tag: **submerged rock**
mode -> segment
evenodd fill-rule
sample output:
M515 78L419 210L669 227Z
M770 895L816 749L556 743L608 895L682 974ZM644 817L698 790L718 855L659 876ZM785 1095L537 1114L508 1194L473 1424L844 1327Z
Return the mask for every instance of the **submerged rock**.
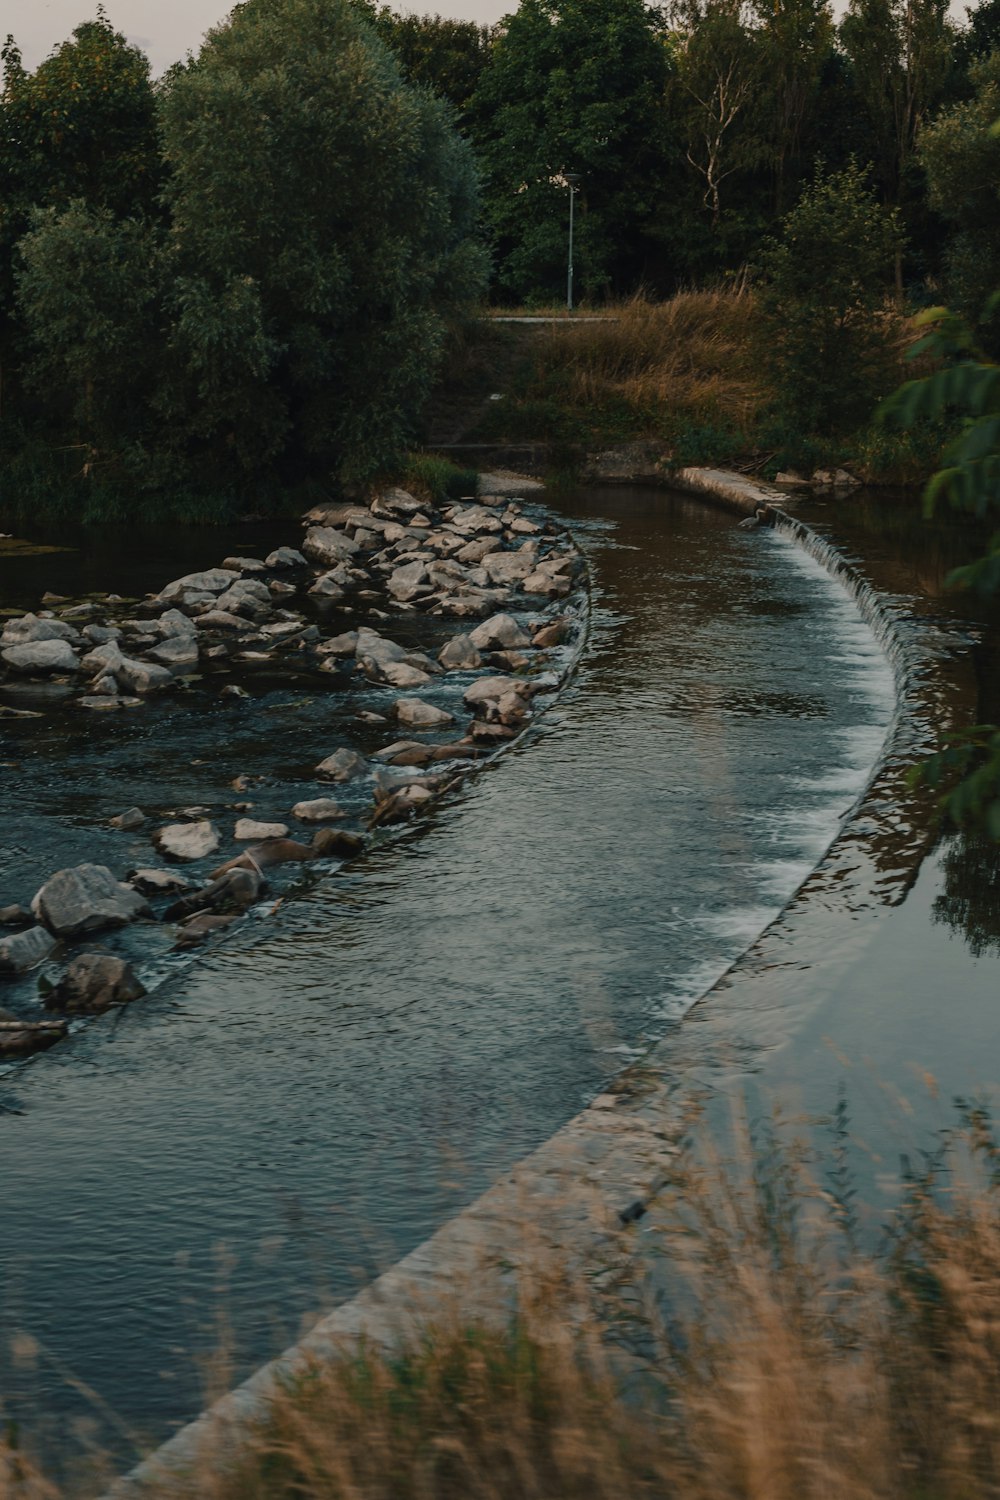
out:
M50 931L59 937L76 938L93 932L125 926L139 916L151 916L149 905L136 891L117 881L106 866L83 864L77 867L65 869L52 876L39 891L32 902L32 908Z
M315 769L316 776L320 779L335 782L346 782L367 775L369 770L368 764L360 754L342 747L324 759Z
M134 807L109 819L109 826L121 831L133 831L143 826L146 820L146 816L141 808Z
M45 927L38 925L0 939L0 975L16 975L25 973L47 958L55 946L55 939Z
M73 1013L100 1013L115 1005L131 1002L148 993L127 961L114 955L101 952L86 952L74 958L61 978L45 998L45 1008Z

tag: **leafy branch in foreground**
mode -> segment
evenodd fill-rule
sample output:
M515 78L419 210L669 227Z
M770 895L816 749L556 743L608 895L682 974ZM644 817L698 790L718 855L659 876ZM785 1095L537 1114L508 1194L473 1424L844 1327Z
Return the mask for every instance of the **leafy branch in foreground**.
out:
M1000 366L981 353L969 323L943 307L925 311L918 320L927 330L910 351L910 358L931 354L940 366L926 378L908 382L883 405L882 415L910 429L924 418L958 418L959 430L942 455L942 465L927 483L924 495L924 515L931 517L941 501L980 525L1000 518ZM949 736L945 748L917 769L916 780L933 788L945 788L941 803L956 825L981 829L1000 842L1000 727L983 724ZM993 535L983 556L949 573L948 586L971 589L985 597L1000 596L1000 530ZM1000 303L1000 292L988 301L983 321L994 315Z

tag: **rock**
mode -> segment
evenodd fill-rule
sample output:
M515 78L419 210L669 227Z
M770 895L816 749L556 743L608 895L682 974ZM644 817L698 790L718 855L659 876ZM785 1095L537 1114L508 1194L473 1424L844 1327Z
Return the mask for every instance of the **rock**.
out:
M320 644L317 648L317 654L324 655L347 656L354 655L360 633L356 631L349 631L330 638Z
M345 830L321 829L314 836L312 843L312 853L315 858L330 858L351 859L363 851L365 842L362 836Z
M294 595L297 591L294 585L279 579L272 579L269 583L269 593L274 597L282 597L290 595Z
M480 563L488 555L503 548L500 536L488 535L468 542L461 546L455 553L457 560L464 563Z
M454 715L416 698L403 698L396 701L395 712L399 723L412 728L429 729L437 728L454 722Z
M188 593L202 593L210 595L219 595L239 579L239 573L235 570L223 568L215 568L187 575L168 584L156 597L161 600L171 600Z
M833 476L834 484L839 487L855 487L860 485L861 481L847 470L842 468L837 468L834 472Z
M141 706L142 699L132 697L114 696L105 694L101 696L83 696L77 700L78 706L89 710L100 711L109 711L118 710L123 708Z
M394 743L376 752L374 758L394 766L423 766L430 763L434 747L426 743L403 740Z
M816 486L823 487L832 487L835 482L835 477L833 471L825 470L817 470L812 474L811 483Z
M411 494L398 486L387 490L375 498L371 507L372 514L376 516L386 515L393 516L403 515L412 516L420 512L422 503Z
M30 910L18 904L11 904L0 909L0 927L22 927L31 924L34 919Z
M473 643L470 635L459 634L448 641L439 653L438 660L448 670L476 670L482 665L482 655Z
M369 768L364 758L357 753L342 747L322 761L315 769L316 776L320 779L335 782L346 782L368 774Z
M308 559L324 567L330 567L349 560L360 550L357 543L343 533L328 527L314 527L307 532L302 549Z
M70 1013L101 1013L113 1005L128 1003L144 996L148 992L134 973L130 964L120 957L102 952L85 952L74 958L63 975L45 998L45 1009L60 1010Z
M197 627L199 631L214 632L212 631L239 632L246 631L248 627L247 620L230 612L217 609L211 609L200 615L197 620Z
M23 974L46 959L55 947L55 939L43 926L37 925L0 940L0 975Z
M94 646L98 646L118 640L122 633L119 627L102 626L95 624L89 624L84 628L83 637ZM186 617L181 616L187 624Z
M79 669L80 663L78 656L66 640L50 638L4 648L0 654L7 665L16 671L28 674L57 672L74 673Z
M550 598L564 597L570 592L571 582L568 577L556 575L539 570L530 574L524 579L523 586L525 594L535 594Z
M467 706L474 707L493 701L498 701L506 693L519 690L523 685L519 679L507 676L492 676L475 681L465 691L463 698Z
M147 817L139 807L132 807L126 811L113 817L109 821L108 825L121 831L133 831L143 826Z
M320 576L308 591L309 595L325 599L330 602L336 603L346 597L346 590L339 582L338 584L332 572Z
M252 870L258 873L267 868L283 863L308 861L314 857L313 847L290 838L274 838L250 846L242 853L211 872L211 879L215 882L233 870Z
M102 673L91 685L91 692L96 695L108 698L119 696L119 686L116 678L110 673Z
M248 818L242 818L235 824L234 837L239 842L261 840L269 838L288 836L289 828L283 823L267 823Z
M121 649L116 640L112 640L98 646L83 657L81 664L83 670L97 676L107 673L114 674L124 659Z
M491 650L509 648L523 648L531 645L531 638L517 623L511 615L499 612L469 632L469 639L478 650Z
M411 688L426 685L431 679L431 675L424 670L411 666L404 662L388 662L380 664L368 656L360 660L359 665L369 679L379 683L383 683L399 688Z
M308 823L323 823L333 821L344 817L345 813L332 798L319 798L297 802L292 810L292 815L299 820Z
M454 508L448 518L449 524L454 530L465 535L496 534L502 532L502 521L488 509L481 505Z
M435 798L435 794L430 788L417 784L404 786L392 791L385 791L379 796L375 810L369 820L369 827L392 824L409 820Z
M388 580L387 589L397 601L406 603L428 591L427 579L428 575L424 563L418 560L406 564L395 569Z
M155 622L153 627L157 634L164 640L176 637L191 637L195 635L196 628L192 620L178 609L171 608L163 612Z
M46 882L33 899L32 909L50 931L59 937L76 938L101 930L123 927L139 916L151 916L149 905L136 891L117 881L106 866L83 864L58 872Z
M532 547L532 543L526 543L524 547L515 552L495 552L488 555L483 561L482 567L490 581L495 584L511 584L525 579L535 570L536 556L534 550L525 550Z
M198 646L195 637L177 635L168 638L158 645L151 648L148 654L156 663L168 669L171 673L180 674L197 669L199 658Z
M250 699L250 694L241 686L234 683L228 683L221 688L220 693L220 697L232 699Z
M212 880L208 886L184 896L168 908L164 914L166 921L177 921L190 914L204 911L243 912L260 898L266 882L259 870L252 868L231 868Z
M571 623L566 617L541 626L532 637L532 645L541 648L552 648L564 643L569 637L571 633Z
M69 641L76 638L76 633L73 628L60 621L52 619L43 619L32 613L28 613L22 617L7 621L0 636L0 645L7 647L57 640Z
M174 872L155 868L136 869L128 875L127 882L144 896L172 895L190 889L190 882Z
M251 557L234 556L224 559L222 566L226 571L234 571L244 574L258 574L265 571L265 564L262 560Z
M515 738L515 730L509 726L494 722L489 722L482 720L475 720L471 726L469 732L474 741L487 744L508 741Z
M174 947L175 951L183 951L201 944L214 934L225 930L237 920L237 915L224 915L202 912L186 920L183 925Z
M241 577L222 594L218 596L217 604L220 609L238 610L242 601L251 601L262 606L269 611L271 607L271 596L268 586L261 580Z
M218 831L208 819L201 819L193 822L167 825L158 830L153 836L153 843L163 855L178 861L188 861L201 859L212 853L219 847L220 839Z
M266 566L272 569L282 569L306 566L307 560L300 551L290 547L282 546L271 552L265 560Z
M12 1058L25 1057L47 1049L67 1035L68 1028L65 1022L25 1022L0 1024L0 1058Z
M530 666L530 659L522 652L513 649L489 652L490 665L496 669L512 672L522 671Z
M776 474L775 483L792 487L807 485L809 481L796 471L783 471Z
M510 529L513 533L521 535L536 535L540 533L542 529L538 524L534 523L522 516L518 516L509 523Z
M124 657L114 672L120 684L140 695L168 687L173 681L173 674L168 668L152 663L148 663ZM159 649L166 649L166 643ZM197 650L194 658L197 660Z

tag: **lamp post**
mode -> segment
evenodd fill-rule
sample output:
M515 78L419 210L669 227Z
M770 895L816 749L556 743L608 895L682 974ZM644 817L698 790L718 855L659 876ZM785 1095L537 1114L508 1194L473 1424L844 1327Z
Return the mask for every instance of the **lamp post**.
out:
M564 173L563 177L569 188L570 199L567 282L567 308L568 312L573 312L573 284L574 270L573 261L574 239L574 215L575 195L581 179L578 173Z

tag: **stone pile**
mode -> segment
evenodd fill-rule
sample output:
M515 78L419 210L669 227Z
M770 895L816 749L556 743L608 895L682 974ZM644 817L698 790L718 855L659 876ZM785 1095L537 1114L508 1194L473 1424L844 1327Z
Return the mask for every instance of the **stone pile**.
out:
M135 708L190 676L276 663L378 686L396 696L384 711L359 714L368 725L385 724L387 743L367 759L349 746L334 747L313 769L318 793L281 812L278 822L242 816L226 831L215 808L180 809L167 822L132 807L110 820L110 826L148 840L167 865L145 864L119 881L106 865L86 864L54 873L25 907L0 908L0 978L21 976L41 966L45 1008L79 1016L133 1000L146 992L126 960L100 947L69 953L70 948L138 922L177 923L176 948L189 947L226 928L263 899L270 872L280 866L354 857L366 844L363 831L337 826L346 816L335 795L319 795L322 784L369 797L368 830L403 822L425 812L477 762L517 735L531 719L535 697L557 691L561 678L549 668L553 651L578 635L583 610L565 602L585 567L569 536L546 518L530 518L516 499L498 496L434 507L395 487L375 495L370 503L322 507L308 513L302 548L280 547L264 558L226 557L221 566L185 575L132 607L110 596L101 604L51 600L52 607L7 621L0 636L0 663L8 681L37 680L61 685L83 709ZM0 1056L36 1051L59 1037L58 1022L15 1019L0 1023ZM393 617L408 619L439 620L430 652L399 642L377 627ZM207 860L227 840L244 848L199 880L189 880L175 867ZM292 821L315 830L306 842L288 834ZM456 634L439 644L450 620L458 622ZM47 976L63 958L69 960L53 983ZM345 629L344 615L369 619ZM246 696L245 690L230 682L222 691ZM236 789L249 788L257 778L242 776Z

